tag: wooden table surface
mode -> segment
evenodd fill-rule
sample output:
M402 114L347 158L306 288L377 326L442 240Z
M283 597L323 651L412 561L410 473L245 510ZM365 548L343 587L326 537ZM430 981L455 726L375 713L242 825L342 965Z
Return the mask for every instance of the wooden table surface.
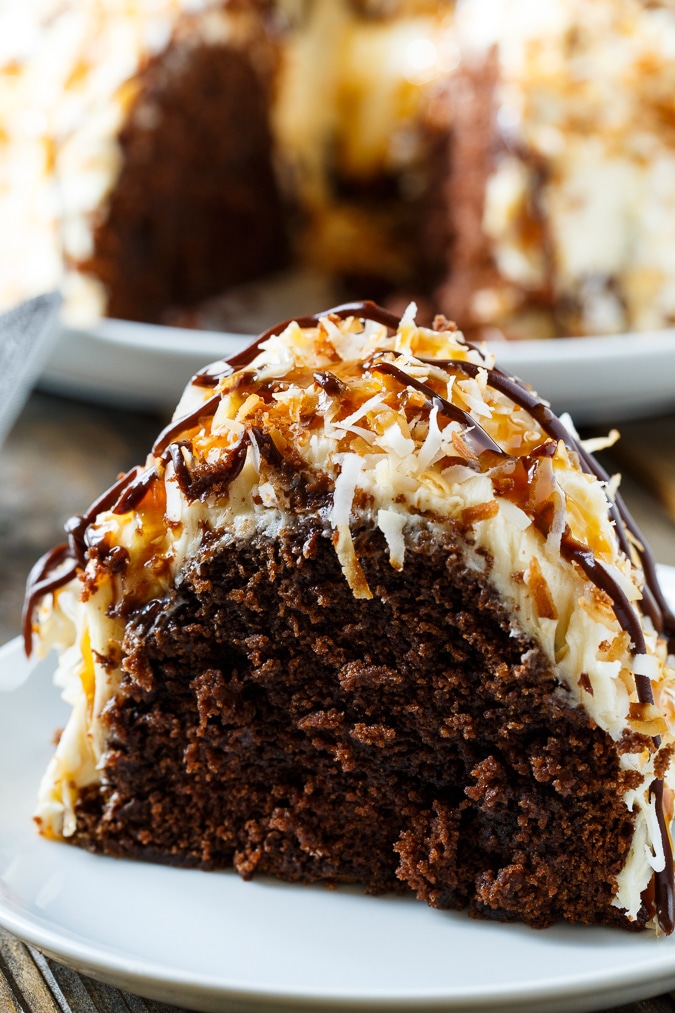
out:
M153 438L167 419L68 400L44 393L34 393L0 452L0 644L18 634L25 577L35 559L62 538L63 522L72 514L82 512L120 472L143 460ZM0 1013L166 1013L177 1008L124 993L58 964L0 929ZM659 561L675 565L675 416L664 419L622 425L623 440L604 462L612 471L624 471L623 492L628 504L645 533ZM619 1008L623 1013L675 1013L675 992Z

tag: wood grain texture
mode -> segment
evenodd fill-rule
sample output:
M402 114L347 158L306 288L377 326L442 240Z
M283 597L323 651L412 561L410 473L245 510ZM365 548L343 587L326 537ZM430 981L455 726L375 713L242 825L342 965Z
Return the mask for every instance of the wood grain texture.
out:
M90 978L47 957L34 948L23 943L0 927L0 1013L185 1013L184 1009L136 996Z

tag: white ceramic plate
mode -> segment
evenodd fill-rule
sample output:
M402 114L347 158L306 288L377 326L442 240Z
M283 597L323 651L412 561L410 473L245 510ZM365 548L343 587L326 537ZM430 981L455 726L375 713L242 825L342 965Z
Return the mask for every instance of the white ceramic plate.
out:
M204 1010L262 1011L299 1010L468 1010L560 1013L608 1008L675 988L675 940L609 929L560 926L538 932L522 926L473 921L463 914L435 911L410 898L367 898L355 890L293 886L265 879L244 883L233 873L202 873L105 858L39 838L31 825L31 811L39 780L50 755L52 733L65 719L65 707L51 683L52 663L43 661L29 676L18 639L0 650L0 924L46 953L86 973L147 996ZM661 568L666 593L675 601L675 568Z
M578 423L609 423L666 412L675 407L675 329L666 331L607 337L495 344L493 348L500 363L527 381L559 411L569 411ZM118 405L171 411L192 374L211 361L232 354L253 339L250 335L191 330L111 320L106 320L87 332L64 328L43 374L41 385L49 390Z

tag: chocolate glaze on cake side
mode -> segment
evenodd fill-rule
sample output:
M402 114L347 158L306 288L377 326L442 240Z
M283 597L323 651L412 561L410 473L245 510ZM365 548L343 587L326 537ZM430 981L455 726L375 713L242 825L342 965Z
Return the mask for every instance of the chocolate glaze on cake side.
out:
M38 818L44 832L96 850L210 868L233 864L243 876L263 871L289 879L363 882L371 891L409 887L435 907L469 907L477 915L547 924L556 919L654 926L673 932L672 790L665 782L673 748L667 642L675 636L675 618L663 599L650 555L611 481L572 432L533 392L440 318L431 331L364 301L272 327L244 351L197 374L144 467L132 469L68 528L69 541L36 564L27 588L24 633L28 653L37 629L45 647L63 637L52 618L80 594L74 622L83 657L75 674L84 694L71 741L81 742L84 727L94 743L90 769L75 776L74 798L63 789L70 756L68 736L43 785ZM184 806L190 828L171 815Z

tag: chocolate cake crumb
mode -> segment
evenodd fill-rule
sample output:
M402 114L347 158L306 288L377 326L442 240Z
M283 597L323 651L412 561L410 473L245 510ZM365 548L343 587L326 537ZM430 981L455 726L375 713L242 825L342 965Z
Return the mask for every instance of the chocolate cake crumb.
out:
M583 709L569 705L539 650L524 638L511 636L510 620L482 577L465 566L456 535L434 536L422 527L409 534L406 568L399 573L389 564L382 535L363 526L355 535L358 553L375 597L356 601L343 578L327 531L307 520L274 541L262 535L242 544L207 545L166 599L132 617L125 643L125 682L106 714L111 753L102 786L81 793L74 842L92 850L208 869L233 866L240 875L269 874L291 881L363 884L370 893L411 890L435 908L464 908L479 917L523 919L537 927L559 920L614 923L623 919L610 900L632 838L633 818L622 801L624 782L610 736L592 725Z

